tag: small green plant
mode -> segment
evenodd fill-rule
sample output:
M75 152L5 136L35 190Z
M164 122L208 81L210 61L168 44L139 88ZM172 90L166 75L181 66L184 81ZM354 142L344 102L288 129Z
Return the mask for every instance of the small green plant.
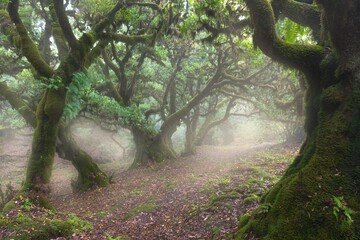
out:
M26 216L22 213L18 213L16 216L16 217L15 221L19 223L30 221L31 221L31 218L30 218Z
M32 204L30 200L28 198L24 199L23 198L20 194L20 200L22 201L21 206L21 208L27 210L25 211L30 211L32 206Z
M219 183L218 184L222 185L226 185L230 184L231 180L230 178L226 176L221 176L223 177L219 177L215 180Z
M106 212L105 212L102 211L98 212L94 215L100 218L104 218L106 216Z
M257 194L250 194L250 195L245 198L244 197L244 202L248 204L255 202L259 202L260 198Z
M41 87L43 87L44 88L58 90L60 86L64 86L63 85L61 77L57 76L56 76L52 78L44 78L46 77L41 78L40 88Z
M211 235L212 239L218 239L221 232L221 229L219 227L215 226L211 229Z
M265 203L261 205L260 205L258 213L263 214L265 214L269 212L272 206L270 203Z
M65 221L68 223L72 225L72 226L76 226L75 232L78 232L86 230L92 228L92 224L90 222L82 220L75 214L74 213L70 213L69 215L68 213L68 219Z
M153 212L155 208L157 208L158 207L154 200L154 198L149 198L148 201L143 204L140 205L133 208L125 215L125 219L128 219L138 214L138 213L145 212Z
M131 197L138 196L141 196L143 194L143 190L142 190L138 188L137 188L133 190L129 193L130 198Z
M159 180L166 183L166 189L170 190L174 190L176 187L176 180L169 178L164 177L160 177Z
M118 236L114 237L111 235L107 233L106 234L107 240L126 240L129 238L122 236Z
M344 220L346 222L350 225L351 225L353 221L351 215L352 213L353 215L354 211L348 207L342 196L340 197L332 196L333 204L333 213L337 220L340 221Z

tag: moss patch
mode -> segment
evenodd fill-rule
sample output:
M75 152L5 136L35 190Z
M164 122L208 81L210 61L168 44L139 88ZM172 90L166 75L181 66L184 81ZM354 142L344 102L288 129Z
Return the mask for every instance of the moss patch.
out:
M17 209L8 213L5 218L4 216L0 217L0 231L4 234L2 239L32 240L45 240L60 237L69 237L74 233L86 230L92 228L91 223L80 219L74 214L64 215L66 214L56 213L50 210L35 208L29 211L22 209Z
M148 213L152 212L158 207L155 201L154 197L150 197L146 202L133 208L125 215L125 219L128 219L142 212L144 212Z

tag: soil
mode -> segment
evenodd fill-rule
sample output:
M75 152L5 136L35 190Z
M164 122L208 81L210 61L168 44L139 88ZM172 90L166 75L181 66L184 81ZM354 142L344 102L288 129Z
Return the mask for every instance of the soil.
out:
M257 201L246 202L246 198L253 193L263 194L272 184L268 179L264 179L261 186L254 183L249 187L245 187L256 175L253 168L259 166L271 174L280 176L288 166L289 162L264 163L263 154L272 151L281 152L291 158L295 151L294 148L285 148L268 144L262 144L255 147L223 146L204 146L199 148L196 155L180 159L161 165L150 166L118 173L113 176L113 184L109 187L75 195L71 194L64 196L53 196L52 202L59 211L76 213L80 218L90 221L94 226L91 230L73 235L71 239L110 239L121 236L119 239L232 239L238 228L238 220L241 215L254 209L259 205ZM210 200L222 196L225 197L217 203Z
M110 161L100 161L99 166L112 176L112 183L109 187L94 189L84 193L72 194L70 187L70 180L76 176L75 170L68 161L56 157L53 173L52 184L52 202L58 211L77 214L79 218L92 222L93 228L74 234L67 239L223 239L232 239L238 228L238 220L241 215L259 206L258 199L282 175L297 151L297 146L292 147L270 143L247 143L241 139L232 144L225 146L200 146L194 156L182 157L162 164L150 165L136 169L126 170L131 161L123 155L123 151L119 148L115 153L116 157ZM0 174L2 183L10 181L19 185L24 175L31 137L17 134L10 140L2 141ZM83 142L84 148L93 155L99 154L93 151L94 147ZM106 139L114 133L101 134L105 145ZM91 135L97 135L93 125Z

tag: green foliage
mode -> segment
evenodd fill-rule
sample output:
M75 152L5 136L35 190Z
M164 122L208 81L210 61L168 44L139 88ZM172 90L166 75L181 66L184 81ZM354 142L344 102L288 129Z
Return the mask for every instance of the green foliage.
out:
M344 197L340 197L332 196L333 204L334 202L333 209L333 213L337 220L340 221L344 221L350 225L352 224L353 220L351 216L351 214L352 214L356 213L348 207L347 206L345 200L344 202Z
M24 120L18 112L14 109L9 106L4 104L4 107L1 108L0 113L0 129L3 128L7 128L16 129L24 127L26 124Z
M196 31L197 27L198 29L198 25L199 17L197 15L193 15L189 17L184 21L180 24L180 31L184 34L188 33L189 32Z
M19 223L28 222L26 221L31 221L31 218L27 216L22 213L18 213L16 216L16 217L15 221Z
M259 202L260 198L260 196L256 194L250 194L250 195L245 198L244 197L244 202L248 204L255 202Z
M30 200L31 199L25 198L24 200L20 194L20 199L22 200L21 207L23 209L27 211L30 211L32 206L32 204Z
M118 1L114 0L105 0L101 1L95 0L86 0L84 1L79 1L79 5L85 12L94 13L101 15L105 14L106 13L111 10L116 3Z
M78 72L73 74L73 78L71 83L67 88L66 105L64 111L65 116L66 116L70 119L74 119L78 114L82 108L82 103L81 98L89 91L90 87L90 82L85 72Z
M257 213L260 214L265 214L269 212L272 206L270 203L265 203L261 204Z
M79 232L83 231L87 229L91 229L92 228L92 224L90 222L79 219L79 218L76 214L72 213L68 214L68 219L65 221L75 227L75 232Z
M40 217L37 212L37 217L33 217L33 213L27 212L18 212L13 220L5 217L0 218L0 228L5 228L12 232L12 235L4 238L10 240L10 239L25 240L44 240L56 238L61 237L67 237L74 233L86 230L92 228L91 223L81 220L74 214L69 214L67 217L52 213L50 211L48 215L45 211Z
M6 6L9 0L1 0L0 2L1 6Z
M129 195L129 196L133 197L137 196L141 196L143 194L143 190L138 188L137 188L133 190L132 190Z
M149 133L150 135L156 134L155 124L150 120L146 119L144 115L139 106L135 105L134 104L128 107L122 106L112 98L102 95L95 91L91 91L87 96L87 104L93 107L99 116L107 116L111 119L118 119L120 124L128 128L135 127Z
M285 40L286 41L290 43L311 43L312 41L311 34L311 30L307 27L305 27L294 22L286 18L287 19L281 19L283 20L277 22L276 26L276 30L280 37L281 35Z
M41 83L38 85L43 88L58 90L61 87L63 86L63 82L61 78L62 77L56 76L52 78L45 78L43 77L39 80L41 80Z

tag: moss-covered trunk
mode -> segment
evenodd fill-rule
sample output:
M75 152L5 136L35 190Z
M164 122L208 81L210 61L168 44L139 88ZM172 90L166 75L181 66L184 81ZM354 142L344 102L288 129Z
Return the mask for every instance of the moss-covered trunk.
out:
M89 155L79 147L77 143L73 138L69 130L69 126L66 127L60 124L58 136L61 143L61 151L66 159L70 160L78 172L78 176L77 181L72 183L72 187L74 191L83 191L95 187L104 187L108 186L110 182L108 176L102 171L101 171L97 165Z
M135 128L133 128L131 132L132 133L135 146L135 155L134 160L132 164L132 168L144 165L149 159L147 152L148 147L149 148L152 136L150 136L142 131Z
M196 136L194 143L196 146L200 146L203 145L205 139L208 133L211 129L209 125L205 122L200 128Z
M252 232L263 239L360 239L359 215L360 205L360 196L359 192L360 178L360 88L357 83L355 87L350 84L339 83L325 89L321 96L320 110L318 114L318 123L304 144L299 155L283 177L261 201L263 207L258 209L251 219L242 218L240 239L246 239L246 235ZM343 199L341 206L336 199ZM347 212L350 208L355 212ZM338 211L337 216L333 212Z
M193 130L191 122L190 123L186 123L185 141L185 147L184 151L182 155L185 156L191 155L195 154L196 150L195 146L195 140L196 132Z
M136 149L135 154L134 163L133 161L132 167L138 167L153 162L162 162L167 159L171 159L176 158L176 154L172 146L171 139L165 134L160 134L152 135L143 131L139 129L133 128L132 133Z
M308 86L306 98L306 114L305 129L307 136L298 156L282 178L262 199L260 208L250 217L245 215L241 218L238 239L248 239L252 234L261 239L329 239L333 240L344 239L360 239L360 188L360 63L359 59L360 51L360 17L355 9L359 9L360 2L351 0L337 1L317 1L321 6L325 26L324 30L331 36L332 50L319 54L313 54L318 46L292 45L281 41L275 33L273 12L268 1L264 0L245 0L252 13L252 18L255 23L255 37L256 41L264 52L273 58L297 68L306 74Z
M57 133L59 122L63 112L64 106L65 92L61 90L48 89L44 94L37 108L36 116L37 124L33 136L32 145L32 149L27 168L26 177L22 190L26 192L32 192L36 193L33 195L40 204L46 205L46 196L50 191L49 185L56 148Z

